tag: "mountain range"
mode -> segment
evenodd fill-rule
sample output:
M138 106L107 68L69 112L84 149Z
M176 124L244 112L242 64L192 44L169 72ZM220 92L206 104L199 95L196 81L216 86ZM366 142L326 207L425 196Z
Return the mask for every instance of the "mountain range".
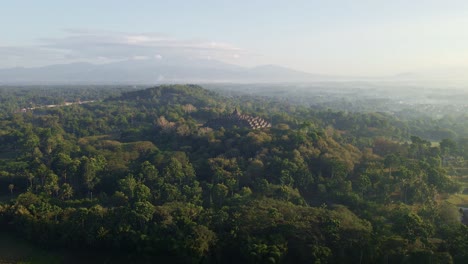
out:
M274 65L266 65L254 67L243 67L214 60L194 59L152 59L150 60L129 60L103 64L94 64L81 62L66 64L59 64L41 67L27 68L20 67L5 69L0 69L0 84L22 83L27 84L35 83L62 84L86 83L109 84L119 83L130 84L179 83L185 83L194 82L198 83L221 82L259 83L264 82L304 82L324 80L331 77L322 75L312 74Z
M104 64L95 64L84 62L80 62L65 64L58 64L40 67L28 68L20 67L4 69L0 69L0 84L140 84L181 83L214 83L218 82L231 83L299 83L333 81L360 81L383 82L397 82L425 84L438 84L454 83L465 84L468 79L467 69L461 68L415 72L409 72L395 75L378 77L348 77L314 74L275 65L265 65L253 67L244 67L215 60L201 59L169 58L160 59L156 59L136 60L138 59L121 61Z

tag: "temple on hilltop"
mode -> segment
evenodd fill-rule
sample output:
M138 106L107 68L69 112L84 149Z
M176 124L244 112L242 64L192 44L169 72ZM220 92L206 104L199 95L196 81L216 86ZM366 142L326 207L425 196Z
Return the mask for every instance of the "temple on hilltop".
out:
M214 129L218 129L222 127L227 128L237 127L242 128L254 129L258 129L267 127L271 127L271 124L259 117L255 117L248 115L244 114L240 114L237 108L232 113L219 118L214 119L210 120L204 124L205 127L209 127Z

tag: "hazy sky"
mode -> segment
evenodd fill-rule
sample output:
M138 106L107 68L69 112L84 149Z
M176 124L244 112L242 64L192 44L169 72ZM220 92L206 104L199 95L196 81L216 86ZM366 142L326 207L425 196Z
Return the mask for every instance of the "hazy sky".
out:
M129 59L169 59L178 57L214 59L245 66L253 66L261 64L277 64L308 72L338 75L389 75L424 69L459 67L468 67L468 1L464 0L322 0L274 1L248 0L186 1L126 0L40 0L0 0L0 68L20 66L27 67L78 61L101 63Z

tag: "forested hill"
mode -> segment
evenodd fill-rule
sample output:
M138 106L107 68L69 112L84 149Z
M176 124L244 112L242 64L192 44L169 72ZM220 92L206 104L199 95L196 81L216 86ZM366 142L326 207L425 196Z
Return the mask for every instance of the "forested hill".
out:
M53 108L40 108L24 113L8 113L0 117L0 232L9 231L47 248L68 248L75 252L85 251L112 262L149 263L157 261L192 263L465 263L468 259L468 228L460 222L461 215L457 207L464 205L462 181L466 180L468 140L448 138L435 143L412 135L404 123L389 115L372 113L345 113L331 110L321 111L303 106L273 101L267 98L246 96L227 98L193 85L173 85L128 92L117 96L112 92L106 100ZM272 127L253 130L238 127L214 129L201 126L208 120L231 112L236 108L247 114L258 116L272 123ZM463 200L454 202L454 194Z
M119 97L109 99L109 101L115 100L124 101L135 101L139 103L154 104L157 106L171 104L191 104L197 107L207 107L210 102L224 100L214 92L204 89L200 86L196 85L162 85L155 87L143 90L127 92L122 93Z

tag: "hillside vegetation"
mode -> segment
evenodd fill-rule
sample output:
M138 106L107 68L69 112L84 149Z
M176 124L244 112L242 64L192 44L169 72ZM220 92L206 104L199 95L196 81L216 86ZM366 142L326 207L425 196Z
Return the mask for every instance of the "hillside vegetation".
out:
M92 103L50 108L40 108L24 113L6 112L0 116L0 222L2 228L45 248L68 249L77 252L90 252L113 263L151 263L157 261L187 263L465 263L468 259L468 227L462 224L456 197L463 197L468 157L468 137L446 138L435 143L414 135L411 124L387 113L364 112L356 113L321 109L255 96L225 97L196 85L168 85L120 93L111 92ZM233 112L236 107L247 114L261 117L271 123L273 127L254 130L239 127L215 129L202 126L207 121ZM9 109L21 108L22 99L15 101L11 95Z

